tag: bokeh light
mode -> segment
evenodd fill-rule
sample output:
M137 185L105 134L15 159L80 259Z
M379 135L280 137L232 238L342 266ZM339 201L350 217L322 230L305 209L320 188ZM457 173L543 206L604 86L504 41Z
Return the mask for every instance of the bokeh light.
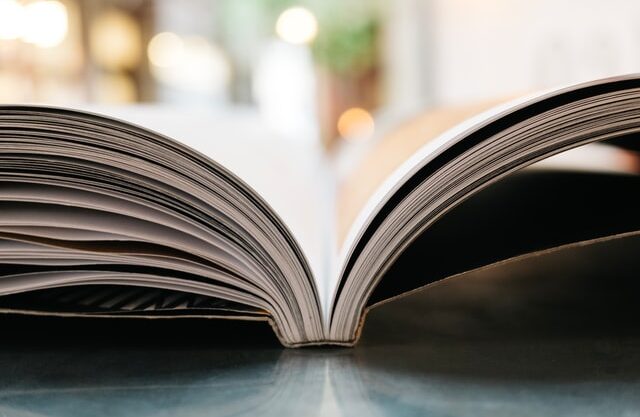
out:
M24 31L21 38L26 42L31 43L43 48L47 48L57 46L65 39L68 29L68 21L67 10L64 4L56 0L48 0L44 1L37 1L29 3L24 6Z
M308 9L299 6L290 8L282 12L276 23L276 33L281 39L289 43L296 44L306 44L312 42L317 35L318 29L318 24L316 18Z
M16 0L0 0L0 39L7 40L16 39L22 36L24 11L22 6Z
M231 70L228 60L221 49L204 38L199 36L190 36L182 37L174 33L164 32L153 37L148 46L149 59L152 65L150 69L155 79L168 86L185 91L190 91L213 95L221 93L225 88L230 78Z
M123 12L116 9L112 9L98 16L89 29L90 51L94 60L102 67L109 70L132 69L136 67L140 61L140 54L142 46L140 28L131 16Z
M137 97L137 93L135 84L131 77L124 73L106 73L100 78L95 87L95 93L100 101L106 103L120 104L125 103L130 103L136 101Z
M371 137L375 130L374 120L370 113L361 108L355 107L344 111L338 119L337 126L338 131L344 139L353 141L366 139Z
M166 68L178 65L184 52L184 43L181 37L174 33L168 32L162 32L154 36L149 43L147 51L149 60L151 64L157 67Z

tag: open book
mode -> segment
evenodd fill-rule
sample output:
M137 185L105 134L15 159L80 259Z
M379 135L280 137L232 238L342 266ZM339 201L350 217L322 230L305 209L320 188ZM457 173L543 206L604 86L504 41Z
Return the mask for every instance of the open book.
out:
M523 99L487 111L425 142L384 178L377 179L376 163L356 172L340 194L316 182L306 187L339 208L309 212L305 222L316 226L318 245L311 245L270 203L238 176L199 151L150 130L104 116L59 108L1 105L0 109L0 310L8 313L153 318L203 317L269 321L284 346L356 343L368 308L451 276L507 260L634 234L640 229L640 217L634 212L633 195L638 189L635 136L640 132L640 76L626 76L587 83ZM558 169L543 163L552 156L579 147L602 157L597 164ZM263 157L247 148L247 161ZM213 122L209 128L213 137L217 128ZM594 148L592 142L607 143Z

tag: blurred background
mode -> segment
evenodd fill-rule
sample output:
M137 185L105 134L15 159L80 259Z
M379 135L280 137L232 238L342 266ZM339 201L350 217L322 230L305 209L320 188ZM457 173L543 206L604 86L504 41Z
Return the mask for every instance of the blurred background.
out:
M562 0L271 0L0 0L0 103L42 103L70 106L151 103L197 109L201 115L240 111L253 113L265 129L287 140L317 144L320 150L363 147L404 122L430 109L513 96L558 85L640 70L640 2L633 0Z

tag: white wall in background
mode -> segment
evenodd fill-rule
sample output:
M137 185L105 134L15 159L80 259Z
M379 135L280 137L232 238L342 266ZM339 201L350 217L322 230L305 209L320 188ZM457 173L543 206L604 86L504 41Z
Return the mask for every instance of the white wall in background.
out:
M415 28L412 35L422 38L395 42L391 78L386 90L406 91L407 76L412 77L415 85L424 86L422 102L428 105L459 103L509 95L623 73L640 71L640 2L636 0L476 0L397 0L391 4L389 27ZM400 68L407 65L420 70L412 72L408 70L394 71L393 66Z
M253 76L253 96L262 117L270 129L287 139L294 141L319 144L319 136L316 115L316 88L314 67L311 52L306 45L292 45L276 39L264 43L261 54L258 56Z

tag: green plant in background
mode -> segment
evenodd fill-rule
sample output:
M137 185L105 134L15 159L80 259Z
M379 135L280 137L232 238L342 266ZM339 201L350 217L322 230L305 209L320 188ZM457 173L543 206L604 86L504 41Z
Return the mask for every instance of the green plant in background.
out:
M318 65L325 67L332 72L339 74L361 73L374 66L377 58L377 50L378 22L371 17L353 22L340 19L320 24L321 29L316 40L312 46L315 59Z
M316 63L333 73L340 75L350 75L364 72L376 65L377 56L377 46L379 31L379 23L378 2L373 0L304 0L300 1L288 0L266 0L262 4L273 23L281 12L291 6L304 6L313 12L318 20L319 28L317 37L311 46Z

